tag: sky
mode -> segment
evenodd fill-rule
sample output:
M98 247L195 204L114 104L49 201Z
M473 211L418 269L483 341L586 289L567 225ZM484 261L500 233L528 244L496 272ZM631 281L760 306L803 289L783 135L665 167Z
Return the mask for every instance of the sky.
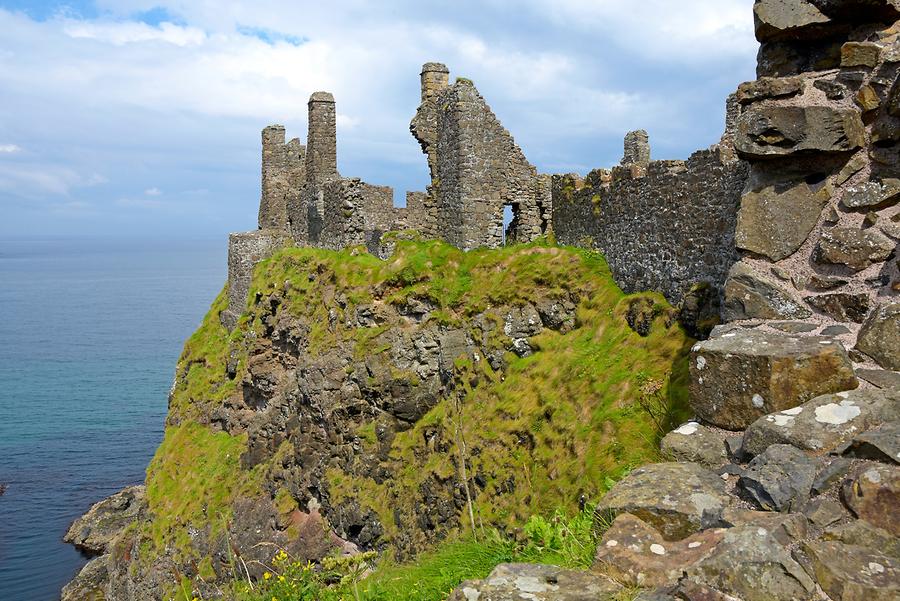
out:
M273 122L286 125L288 137L306 138L306 100L314 90L333 91L337 101L339 170L344 175L394 187L397 200L429 183L426 161L407 127L419 103L419 71L426 61L444 62L454 77L470 78L541 173L582 173L619 162L624 134L638 127L649 131L654 158L681 158L717 142L723 129L725 99L741 82L754 79L756 49L751 0L309 0L235 2L227 0L0 0L0 238L113 235L118 236L214 237L255 228L260 191L260 129Z

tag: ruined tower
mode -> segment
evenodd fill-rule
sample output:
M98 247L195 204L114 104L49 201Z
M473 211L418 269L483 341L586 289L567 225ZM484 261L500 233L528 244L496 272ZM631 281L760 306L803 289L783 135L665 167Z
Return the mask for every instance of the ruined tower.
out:
M323 186L326 182L339 178L337 167L336 132L336 110L334 97L331 93L319 91L312 94L308 103L308 128L306 162L306 182L303 193L308 213L308 238L297 241L304 242L317 243L323 226L324 210Z
M262 130L262 181L258 223L260 229L274 229L282 231L289 231L291 224L290 208L295 202L305 178L305 147L295 138L286 143L284 125L271 125Z

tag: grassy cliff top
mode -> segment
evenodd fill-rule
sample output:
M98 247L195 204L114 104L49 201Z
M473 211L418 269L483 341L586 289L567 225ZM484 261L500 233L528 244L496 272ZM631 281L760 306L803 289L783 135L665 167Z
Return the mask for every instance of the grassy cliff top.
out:
M654 403L669 422L683 416L686 405L686 355L692 341L672 318L672 311L659 294L625 295L614 283L602 256L593 252L541 243L464 253L442 242L398 241L395 254L385 262L356 248L339 252L310 248L286 248L256 267L246 311L233 332L226 331L218 320L227 300L219 295L200 327L187 342L177 368L166 437L147 472L151 521L142 529L143 559L164 552L205 566L186 534L188 528L220 531L226 527L235 498L267 494L270 471L282 458L279 453L248 471L241 468L238 458L247 448L246 438L208 429L209 414L241 392L239 384L247 368L248 346L267 332L259 303L277 294L281 310L308 326L308 354L313 355L349 345L354 354L368 359L387 352L382 339L388 327L362 330L344 319L328 320L337 298L346 310L372 303L400 307L414 299L433 306L424 325L469 329L475 316L499 319L498 339L488 342L502 348L502 313L491 313L545 299L575 299L575 326L562 332L547 329L528 341L535 352L523 358L507 351L503 369L494 370L487 360L458 359L455 366L456 389L407 429L398 431L378 461L393 477L375 482L364 468L378 449L374 423L362 423L355 434L362 453L345 465L328 467L325 478L333 504L352 501L377 515L384 529L385 561L391 562L391 545L409 529L395 517L413 508L426 483L479 480L477 496L466 506L448 540L466 540L497 527L509 532L535 515L576 514L580 501L598 499L623 473L657 457L658 426L644 408ZM648 308L652 325L647 336L639 336L626 323L626 314L638 299ZM426 441L437 430L445 445L435 450ZM292 506L280 488L278 504ZM479 576L461 569L459 578Z

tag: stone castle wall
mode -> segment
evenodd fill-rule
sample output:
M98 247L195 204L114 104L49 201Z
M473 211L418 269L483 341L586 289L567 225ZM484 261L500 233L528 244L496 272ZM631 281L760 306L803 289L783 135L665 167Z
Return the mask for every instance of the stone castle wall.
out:
M432 178L429 194L437 208L437 228L448 242L466 250L479 247L498 247L507 239L530 241L545 233L549 224L544 204L549 201L549 196L538 192L546 189L546 181L539 180L536 168L530 164L510 133L504 128L470 80L459 79L450 87L445 66L430 62L422 70L422 104L411 124L411 130L427 155ZM513 220L508 232L504 231L504 209L507 205L512 210Z
M397 218L397 213L393 204L393 191L391 187L369 185L357 178L330 180L324 184L324 227L321 233L320 246L337 250L351 246L362 245L371 246L373 239L379 239L383 233L392 230Z
M733 235L740 198L747 176L747 165L739 161L723 162L718 150L696 152L688 161L650 161L646 133L640 131L641 144L635 146L635 135L627 137L624 165L611 171L599 170L591 172L583 181L575 175L554 176L552 191L552 227L558 243L598 249L606 257L615 280L626 292L653 290L661 292L674 304L678 304L695 283L706 282L721 291L731 266L737 258Z

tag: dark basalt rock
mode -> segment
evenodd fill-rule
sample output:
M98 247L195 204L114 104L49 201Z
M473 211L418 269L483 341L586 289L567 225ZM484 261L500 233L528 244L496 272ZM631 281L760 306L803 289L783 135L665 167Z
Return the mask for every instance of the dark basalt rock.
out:
M761 454L773 444L787 444L813 453L822 454L833 450L850 441L857 434L900 419L900 392L874 389L859 389L817 397L795 408L762 417L748 427L744 437L744 449L753 455Z
M725 287L724 317L727 321L750 319L802 319L812 316L811 311L783 287L772 279L759 274L743 263L737 263L731 268Z
M784 511L801 506L808 498L817 470L818 462L791 445L774 445L767 448L764 452L753 459L739 480L738 486L757 507L768 511Z
M749 108L739 118L735 146L741 156L750 159L761 159L787 156L799 153L842 153L860 148L865 142L865 130L859 111L822 106L796 107L792 106L765 106Z
M828 316L838 321L848 321L862 324L869 312L869 295L865 293L831 293L815 296L811 296L804 299L809 305Z
M678 540L698 531L720 525L722 513L731 500L724 490L724 483L718 475L695 464L675 463L650 464L635 470L615 485L603 498L597 506L597 513L610 519L621 513L630 513L654 527L667 540Z
M836 227L823 232L815 252L815 260L821 263L847 266L854 271L860 271L877 262L883 261L891 255L897 245L879 232L845 227Z
M879 306L865 321L857 339L856 349L871 357L881 366L889 370L900 371L900 302Z
M814 336L801 337L739 329L695 345L691 354L690 403L697 415L713 425L733 430L745 428L758 418L772 412L790 409L820 395L854 388L858 385L849 357L841 344L833 339Z
M803 551L811 558L812 572L822 589L835 601L895 601L900 595L900 561L876 551L864 547L847 545L834 541L814 541L802 544Z

